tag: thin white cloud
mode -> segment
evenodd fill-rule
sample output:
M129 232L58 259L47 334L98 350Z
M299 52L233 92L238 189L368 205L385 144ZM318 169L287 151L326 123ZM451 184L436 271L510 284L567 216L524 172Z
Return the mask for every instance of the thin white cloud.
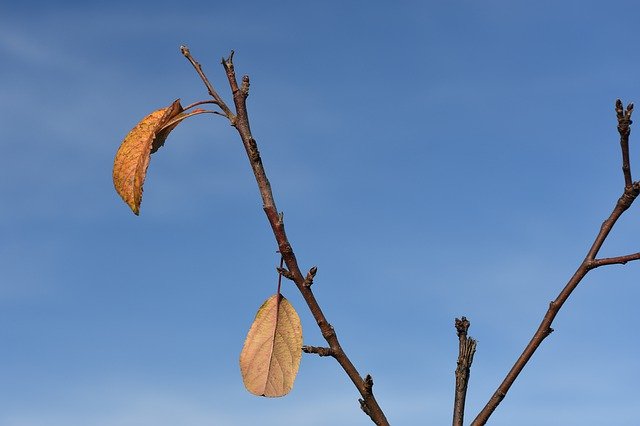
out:
M0 51L4 51L4 54L14 61L21 61L35 66L60 69L69 71L81 69L87 65L80 57L71 54L72 49L62 49L55 41L56 37L44 34L37 35L14 27L4 22L0 22Z
M49 61L52 57L52 53L34 39L30 39L23 34L19 34L15 30L9 29L3 25L0 29L0 49L4 50L4 52L17 58L28 62L45 63Z

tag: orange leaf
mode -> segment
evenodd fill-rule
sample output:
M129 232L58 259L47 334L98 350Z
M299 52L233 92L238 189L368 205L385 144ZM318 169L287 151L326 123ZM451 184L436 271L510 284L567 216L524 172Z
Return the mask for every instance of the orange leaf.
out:
M181 121L176 121L170 126L163 129L164 126L182 113L183 109L178 99L168 107L154 111L138 123L127 135L117 151L114 161L113 172L113 180L115 189L136 215L138 216L142 197L143 187L150 158L150 154L155 152L163 144L169 133Z
M244 346L240 356L240 366L244 384L248 391L258 396L275 397L283 396L291 390L298 371L302 352L302 329L299 317L290 302L282 296L274 295L265 301L258 311L246 338Z

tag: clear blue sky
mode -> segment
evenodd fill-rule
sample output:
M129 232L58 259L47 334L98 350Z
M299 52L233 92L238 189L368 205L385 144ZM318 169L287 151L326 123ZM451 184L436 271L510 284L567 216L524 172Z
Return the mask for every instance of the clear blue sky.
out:
M241 381L237 358L256 309L275 289L276 250L243 149L233 129L219 116L198 116L181 125L151 161L140 218L133 215L112 188L111 164L120 141L140 117L181 97L185 104L206 98L204 87L177 48L187 43L223 96L230 98L219 59L235 48L237 72L252 75L249 105L253 128L294 248L304 269L318 264L315 292L357 368L374 376L379 401L393 425L450 424L457 342L452 320L464 314L472 321L471 334L479 340L468 398L468 420L483 406L535 330L548 304L577 267L623 188L613 101L640 101L640 6L634 1L458 1L442 2L146 2L4 2L0 7L0 195L0 426L53 426L370 425L358 408L356 391L333 360L304 355L295 388L285 399L267 400L247 394ZM639 343L635 337L640 264L602 268L590 274L557 318L555 328L492 418L491 425L637 425ZM611 256L639 251L638 205L618 225L601 254ZM322 345L323 339L290 283L283 290L302 316L305 344ZM633 170L640 172L640 135L632 132Z

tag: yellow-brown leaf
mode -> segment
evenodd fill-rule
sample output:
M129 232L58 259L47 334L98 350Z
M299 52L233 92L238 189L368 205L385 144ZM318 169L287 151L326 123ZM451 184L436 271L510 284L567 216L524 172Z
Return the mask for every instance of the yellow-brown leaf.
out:
M291 304L282 296L274 295L265 301L258 311L246 338L244 346L240 356L240 366L244 384L248 391L258 396L275 397L283 396L291 390L298 371L302 352L302 329L299 317Z
M170 106L154 111L138 123L127 135L120 146L115 156L113 170L113 180L116 191L129 206L137 216L139 213L144 183L151 153L155 152L164 142L169 133L178 123L178 122L165 129L162 128L184 110L177 99Z

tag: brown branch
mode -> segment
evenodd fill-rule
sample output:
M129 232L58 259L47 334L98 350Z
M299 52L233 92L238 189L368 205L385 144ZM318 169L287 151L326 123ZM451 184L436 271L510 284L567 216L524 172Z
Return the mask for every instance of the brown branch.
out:
M620 135L620 140L623 162L622 168L625 180L625 187L630 187L632 184L632 179L629 155L629 145L630 125L632 124L631 117L633 110L633 103L628 104L626 110L623 109L623 105L620 99L616 100L615 108L619 124L617 128Z
M229 108L223 100L218 94L204 73L201 66L191 55L188 47L183 45L179 47L181 52L193 66L205 85L207 89L209 94L214 98L214 103L220 107L223 111L225 116L233 123L235 117Z
M182 52L192 64L207 87L211 95L218 101L220 106L226 113L231 123L237 130L241 138L258 186L262 200L265 213L273 231L278 247L295 284L302 295L319 327L323 336L328 343L334 357L357 388L362 397L361 406L375 424L384 426L389 424L382 410L375 399L367 380L362 378L342 347L333 328L326 318L317 301L311 289L310 283L302 274L297 262L294 252L286 234L282 215L278 213L269 181L266 174L256 142L251 132L246 104L250 83L248 75L243 77L241 87L238 86L233 63L233 50L228 58L222 60L222 64L225 70L232 93L236 112L234 116L217 94L202 71L200 65L191 56L189 50L185 47L181 47Z
M615 257L595 259L592 263L593 268L606 265L620 264L624 265L628 262L636 260L640 260L640 252L627 255Z
M485 406L470 425L475 426L484 425L505 396L516 379L544 339L553 332L551 325L557 314L571 294L590 270L594 269L600 266L617 263L623 263L627 261L636 259L637 254L607 259L595 259L598 253L611 230L621 215L629 208L640 193L640 182L631 182L630 168L628 154L628 142L630 119L633 108L632 103L623 112L621 100L616 100L616 109L621 147L623 154L623 173L625 177L625 190L615 205L611 214L603 223L586 257L557 297L551 303L541 323L529 343Z
M459 352L455 374L456 381L455 388L454 410L453 417L453 426L463 426L465 404L471 366L475 352L477 343L475 339L467 336L467 333L470 323L464 315L461 319L455 318L455 325L459 339Z
M331 348L323 347L309 346L307 345L302 347L303 352L311 354L316 354L321 357L332 356L334 355L333 351Z

